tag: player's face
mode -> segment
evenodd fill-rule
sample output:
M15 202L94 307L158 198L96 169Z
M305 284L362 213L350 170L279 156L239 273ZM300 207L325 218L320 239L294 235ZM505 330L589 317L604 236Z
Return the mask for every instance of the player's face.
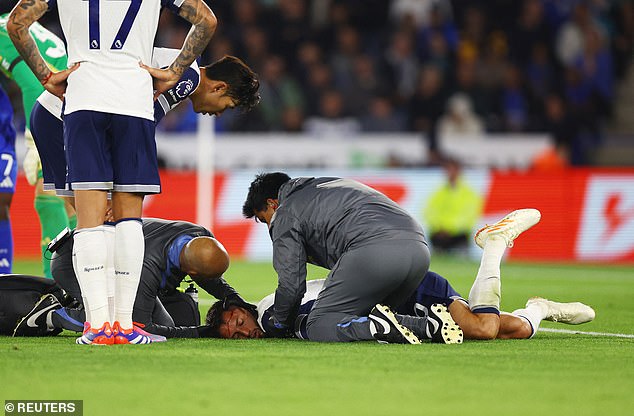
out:
M206 96L206 99L201 103L196 103L199 105L194 105L195 112L210 115L214 115L218 116L228 109L232 109L236 107L236 104L232 98L227 96L218 96L214 94L210 94Z
M277 200L268 199L266 207L266 210L259 211L255 211L255 217L258 222L265 223L270 227L270 223L275 212L278 206Z
M222 338L240 339L257 338L261 338L265 335L258 325L254 317L246 309L238 307L232 307L222 313L222 320L219 329L219 333Z

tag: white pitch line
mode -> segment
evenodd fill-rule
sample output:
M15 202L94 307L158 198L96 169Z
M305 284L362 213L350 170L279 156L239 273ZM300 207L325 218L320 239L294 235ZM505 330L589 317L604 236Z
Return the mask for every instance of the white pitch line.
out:
M634 338L634 334L609 333L597 332L591 332L572 330L561 329L545 328L539 328L539 332L549 332L556 333L575 334L583 335L600 336L611 337L624 338Z

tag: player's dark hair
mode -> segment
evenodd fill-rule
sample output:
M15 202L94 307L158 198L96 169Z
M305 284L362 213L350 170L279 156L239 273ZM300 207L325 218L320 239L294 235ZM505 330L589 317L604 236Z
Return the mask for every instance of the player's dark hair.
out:
M272 173L262 173L256 176L250 185L247 197L243 207L243 214L245 218L250 218L254 217L256 212L266 210L267 199L278 199L279 190L283 184L287 182L291 179L287 174L280 172L276 172Z
M219 300L212 305L209 309L206 315L205 320L206 325L210 326L211 332L211 337L216 338L220 338L219 332L219 328L222 321L222 313L224 312L223 305L223 301Z
M205 67L205 74L208 79L226 82L228 86L226 95L230 97L235 101L237 106L242 108L246 112L254 108L258 104L260 100L258 75L247 65L241 60L233 56L224 56L223 58Z

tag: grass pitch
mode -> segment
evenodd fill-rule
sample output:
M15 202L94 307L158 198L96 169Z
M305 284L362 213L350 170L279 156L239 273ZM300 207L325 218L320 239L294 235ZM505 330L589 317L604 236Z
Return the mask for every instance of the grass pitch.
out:
M0 337L0 400L32 399L84 399L84 415L330 415L413 415L463 413L469 415L631 415L634 404L634 338L541 332L532 340L469 342L459 345L424 344L420 346L380 345L375 343L323 344L292 340L174 340L149 346L85 347L74 345L74 335L35 339ZM509 311L523 306L529 297L538 295L561 301L582 301L593 306L598 314L594 322L576 327L544 322L543 327L618 334L634 334L634 267L573 265L513 264L502 265L502 308ZM274 290L276 282L271 265L234 262L225 278L248 299L255 301ZM466 297L478 266L473 262L435 256L431 269L447 277L455 288ZM18 261L15 272L37 274L38 264ZM324 269L310 268L310 277L325 277ZM212 300L201 295L206 309Z

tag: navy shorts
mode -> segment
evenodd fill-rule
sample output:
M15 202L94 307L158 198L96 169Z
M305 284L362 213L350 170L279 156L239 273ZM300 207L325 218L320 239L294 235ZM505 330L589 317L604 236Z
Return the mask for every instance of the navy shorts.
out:
M416 290L405 303L397 307L396 310L399 313L409 315L424 316L426 313L425 309L430 308L432 304L441 303L448 306L455 300L464 300L461 296L449 283L444 277L432 271L428 271L423 280Z
M66 159L64 149L63 122L52 114L38 102L36 102L31 113L31 132L39 154L42 165L43 181L44 190L55 190L58 195L72 196L66 186Z
M158 169L154 121L136 117L92 111L82 110L64 116L64 141L67 166L66 182L70 185L70 190L111 190L117 192L128 192L148 194L160 193L160 181Z

